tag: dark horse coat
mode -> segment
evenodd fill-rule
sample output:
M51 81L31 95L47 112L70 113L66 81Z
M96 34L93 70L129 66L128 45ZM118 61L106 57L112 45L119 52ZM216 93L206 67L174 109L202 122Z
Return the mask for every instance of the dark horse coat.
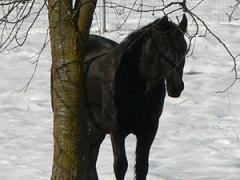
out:
M159 117L162 110L163 100L165 96L165 85L164 80L147 88L140 76L138 71L135 71L135 68L131 68L131 66L138 66L138 62L126 63L136 54L127 54L128 49L127 49L129 42L124 42L118 47L114 49L118 44L108 39L94 35L90 35L87 47L88 54L85 59L86 69L86 87L88 111L92 119L91 123L93 127L102 132L111 134L116 129L125 135L131 133L135 134L143 128L145 129L148 126L143 126L144 112L146 109L158 110L157 117ZM116 58L115 54L119 54L120 55ZM161 95L157 92L162 92ZM123 120L121 122L117 119Z
M159 118L162 112L166 92L165 85L165 79L169 87L168 93L177 98L183 89L182 74L185 59L186 47L183 35L186 31L187 21L185 15L182 21L178 26L168 21L167 17L157 21L145 27L138 32L132 34L119 44L105 38L93 35L90 35L87 47L88 52L85 59L86 87L85 85L87 111L89 119L88 120L92 162L91 166L93 174L90 175L89 180L94 180L98 179L95 165L97 159L99 148L106 134L110 134L113 148L114 158L114 171L117 180L123 180L127 169L128 164L125 151L125 139L128 134L132 133L136 135L137 139L135 172L137 180L145 180L148 169L148 160L150 148L156 134L158 126ZM169 74L173 76L173 72L164 74L156 80L146 82L140 71L151 64L140 64L140 59L156 59L157 54L164 63L164 67L172 66L180 75L176 76L179 85L175 87L176 91L170 90L170 86L174 87L172 78ZM145 49L153 46L158 50L155 44L153 36L161 36L167 32L171 38L175 38L173 42L180 43L179 47L183 48L182 52L178 50L178 46L172 48L175 54L172 53L165 55L161 51L156 54L145 54L152 49ZM145 69L145 73L155 73L153 72L147 72ZM174 59L178 57L179 61ZM148 42L149 46L145 46ZM167 70L161 69L163 72ZM170 59L171 55L174 58Z

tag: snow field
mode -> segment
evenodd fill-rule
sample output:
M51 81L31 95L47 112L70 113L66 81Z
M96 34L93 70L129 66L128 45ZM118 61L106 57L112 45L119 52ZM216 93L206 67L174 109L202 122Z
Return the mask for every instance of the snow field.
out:
M238 81L230 90L223 93L215 93L224 89L232 82L234 76L231 72L233 65L231 60L224 49L210 36L203 38L197 38L193 55L187 58L184 75L185 89L182 95L179 99L166 98L164 110L160 120L159 129L150 154L149 180L238 180L240 176L240 98L239 93L240 85ZM24 88L31 77L35 66L36 54L41 49L41 45L45 37L45 31L40 28L34 28L26 45L22 48L4 52L0 54L1 65L0 72L0 180L45 180L50 178L51 172L53 148L52 123L52 117L50 97L50 72L51 60L49 46L42 55L35 76L25 93ZM239 51L240 34L238 23L229 23L224 20L225 9L219 14L220 5L226 7L223 2L218 4L211 17L206 15L218 1L207 1L200 9L199 14L206 18L211 29L218 34L236 55ZM112 164L113 158L110 140L108 135L101 147L99 158L97 165L100 180L110 180L114 179ZM127 154L129 161L129 168L126 176L127 180L133 179L135 142L135 136L128 136L126 143ZM119 42L136 26L127 25L124 31L106 32L104 36ZM46 18L40 18L40 24L46 24ZM188 31L194 30L191 23ZM114 29L117 25L110 23ZM138 21L131 19L132 23Z

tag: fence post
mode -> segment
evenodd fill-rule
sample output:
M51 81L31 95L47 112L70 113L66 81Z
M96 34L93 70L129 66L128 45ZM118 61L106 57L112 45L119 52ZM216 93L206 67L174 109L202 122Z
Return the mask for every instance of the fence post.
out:
M104 0L100 0L100 34L103 34L106 30L106 1Z

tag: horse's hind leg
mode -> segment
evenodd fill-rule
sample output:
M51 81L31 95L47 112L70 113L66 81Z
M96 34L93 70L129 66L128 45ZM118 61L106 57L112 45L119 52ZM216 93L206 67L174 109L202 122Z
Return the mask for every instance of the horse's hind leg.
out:
M147 177L149 163L148 162L150 150L152 144L156 133L156 131L152 130L154 131L150 131L149 134L142 134L137 136L137 140L136 155L136 161L135 170L136 180L146 180L146 175Z
M88 135L90 135L90 152L89 150L90 156L90 164L89 169L88 180L98 180L97 170L96 168L96 164L99 152L99 149L101 144L105 137L105 134L93 133L92 132Z
M128 164L126 156L125 147L125 136L121 136L121 134L117 133L112 133L111 136L112 145L113 149L114 159L114 171L116 178L116 180L124 180L125 175L127 170Z

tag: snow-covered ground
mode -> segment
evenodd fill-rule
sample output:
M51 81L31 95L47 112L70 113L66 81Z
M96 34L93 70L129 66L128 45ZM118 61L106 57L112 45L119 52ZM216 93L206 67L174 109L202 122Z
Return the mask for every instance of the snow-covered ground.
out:
M211 36L206 37L197 39L193 55L187 58L184 75L185 89L181 97L177 99L166 98L165 107L160 122L158 133L152 148L150 158L149 180L240 180L240 91L240 82L236 83L230 90L223 93L215 93L224 89L233 81L232 62L224 49ZM34 27L29 39L24 47L11 51L7 51L0 54L0 171L0 180L44 180L49 179L51 172L53 148L52 127L52 115L50 101L50 70L51 60L49 46L42 55L35 76L25 93L23 90L34 70L36 57L36 53L40 50L42 42L45 38L45 32ZM226 43L234 53L240 52L239 44L240 38L239 25L233 25L211 18L209 25ZM99 176L101 180L114 180L112 165L113 159L111 145L108 135L101 147L98 163ZM135 136L128 136L126 145L129 162L129 168L126 178L128 180L133 179L135 142ZM123 39L127 31L106 32L104 36L119 41Z

